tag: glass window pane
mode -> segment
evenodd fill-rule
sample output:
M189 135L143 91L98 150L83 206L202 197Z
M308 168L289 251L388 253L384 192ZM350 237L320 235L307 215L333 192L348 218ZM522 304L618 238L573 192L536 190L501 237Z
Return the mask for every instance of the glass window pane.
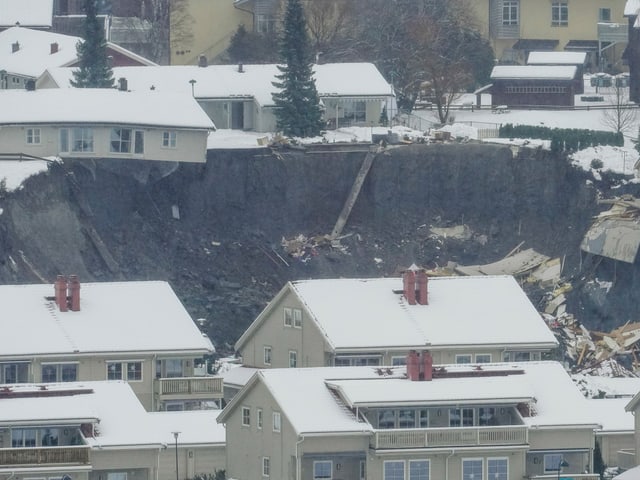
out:
M41 373L42 382L57 382L57 370L56 365L42 365L42 375Z
M487 461L487 471L489 480L508 480L508 459L504 458L496 459L498 458L489 458Z
M122 364L120 363L107 363L107 379L110 380L121 380L123 379L122 374Z
M77 381L77 364L63 364L61 369L62 373L61 377L63 382L68 382Z
M419 460L413 461L413 460L409 462L409 480L429 480L429 460Z
M134 153L139 154L145 153L144 152L144 132L142 131L136 131L135 134L135 140Z

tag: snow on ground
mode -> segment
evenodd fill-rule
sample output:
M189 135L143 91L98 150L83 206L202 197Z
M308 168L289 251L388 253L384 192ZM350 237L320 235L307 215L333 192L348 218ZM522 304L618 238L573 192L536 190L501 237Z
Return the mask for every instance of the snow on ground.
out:
M31 176L47 170L48 162L43 160L0 160L0 184L4 183L6 190L10 192L19 188L25 180Z

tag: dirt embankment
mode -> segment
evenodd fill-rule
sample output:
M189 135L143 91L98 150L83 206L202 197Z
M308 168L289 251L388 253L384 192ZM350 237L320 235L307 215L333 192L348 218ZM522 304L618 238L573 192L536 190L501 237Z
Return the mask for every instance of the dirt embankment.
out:
M52 282L56 274L77 273L83 281L168 279L194 318L203 318L210 337L223 349L232 344L287 279L391 275L413 263L425 266L443 265L451 261L465 264L486 263L500 259L520 243L547 255L564 257L565 274L575 277L577 284L596 274L613 275L613 266L605 262L585 274L579 244L598 207L595 188L586 183L586 174L570 166L567 160L541 150L524 150L514 156L510 147L470 144L462 145L415 145L390 149L377 156L343 232L342 250L325 246L302 251L299 257L291 257L281 248L281 239L331 233L368 148L356 145L336 151L331 146L305 151L236 150L211 152L206 165L134 165L106 160L55 166L47 174L29 179L24 188L0 200L0 283ZM577 287L570 302L579 318L598 327L633 320L635 294L626 287L637 287L637 265L617 267L616 274L624 277L626 285L616 285L604 300ZM428 228L467 224L473 233L467 241L432 236Z

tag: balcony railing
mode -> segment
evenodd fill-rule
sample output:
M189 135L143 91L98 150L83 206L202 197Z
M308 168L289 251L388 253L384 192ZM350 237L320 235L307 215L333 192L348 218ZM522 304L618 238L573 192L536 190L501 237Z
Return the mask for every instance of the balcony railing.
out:
M526 426L504 426L500 427L468 427L446 428L378 430L375 435L373 448L378 449L425 448L434 447L499 445L519 445L528 443L528 431Z
M557 473L541 475L536 475L525 477L531 480L556 480L560 477L560 480L600 480L600 475L596 473L576 473L562 472L559 477Z
M624 23L597 23L598 40L602 42L628 42L628 24Z
M159 387L159 394L171 396L186 395L203 398L206 397L217 398L222 397L223 391L223 384L222 377L208 376L210 377L192 377L170 378L162 378L157 380Z
M627 470L636 466L635 457L635 450L626 449L622 449L617 452L618 461L617 466L626 470Z
M78 464L89 464L89 446L66 446L64 447L13 448L7 449L0 449L0 466L6 466L43 465Z

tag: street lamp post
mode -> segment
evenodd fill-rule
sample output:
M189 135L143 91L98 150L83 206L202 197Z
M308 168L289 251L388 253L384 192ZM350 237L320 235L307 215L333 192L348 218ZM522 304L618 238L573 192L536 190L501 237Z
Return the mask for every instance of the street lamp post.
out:
M176 476L176 480L179 480L178 459L178 437L180 433L179 431L172 432L173 435L175 440L175 458Z
M560 480L560 474L563 466L564 467L568 467L569 465L569 464L566 460L562 459L560 460L558 467L558 471L557 476L558 480Z

